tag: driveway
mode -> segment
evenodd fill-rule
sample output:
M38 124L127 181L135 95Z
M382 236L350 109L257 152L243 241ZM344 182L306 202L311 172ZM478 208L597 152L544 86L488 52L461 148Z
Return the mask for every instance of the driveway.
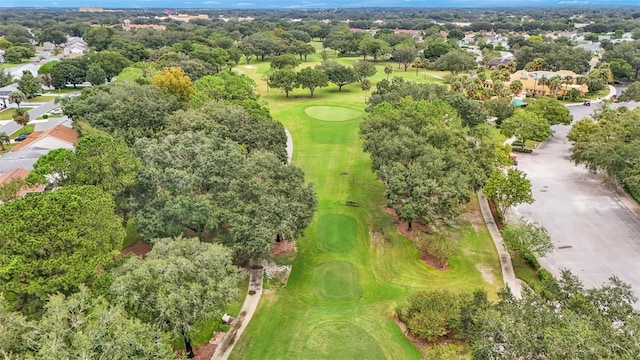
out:
M533 204L520 205L515 210L516 215L537 221L549 231L555 246L554 252L540 262L555 275L565 268L578 275L587 287L599 286L614 274L625 282L631 284L636 294L640 297L640 223L640 219L624 205L616 194L616 188L606 183L600 174L592 174L582 166L576 166L569 160L571 144L565 137L571 126L554 126L555 133L551 139L543 144L531 155L520 154L518 167L527 173L532 183L533 194L536 200ZM588 115L601 107L593 103L591 107L577 106L569 107L576 121Z

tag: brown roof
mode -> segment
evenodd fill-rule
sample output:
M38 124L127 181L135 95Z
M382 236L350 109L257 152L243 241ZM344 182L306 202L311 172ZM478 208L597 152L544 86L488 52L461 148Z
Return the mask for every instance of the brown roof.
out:
M26 139L12 148L12 152L13 151L19 150L40 139L46 136L52 136L65 141L75 144L78 138L78 133L74 130L66 126L60 124L49 129L43 132L34 132L29 135Z
M0 174L0 186L7 184L16 179L26 179L26 178L30 172L21 168L19 168L7 173ZM27 193L36 192L41 192L45 190L45 185L40 184L34 187L22 187L18 193L18 197L24 197Z
M18 178L24 179L28 176L29 172L29 171L26 170L21 168L19 168L7 173L0 174L0 185L2 185L11 181Z

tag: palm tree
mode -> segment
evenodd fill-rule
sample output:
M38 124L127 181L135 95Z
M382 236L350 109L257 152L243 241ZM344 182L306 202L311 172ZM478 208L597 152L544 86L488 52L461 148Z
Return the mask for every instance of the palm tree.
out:
M27 100L26 95L22 92L18 90L13 90L15 91L10 92L8 96L10 102L13 102L17 104L18 108L20 108L20 103Z
M0 146L3 151L6 150L5 145L9 145L10 143L10 137L5 132L1 132L0 135Z
M567 91L568 85L573 83L573 77L568 75L564 77L563 81L565 85L565 87L563 97L563 101L566 100Z
M13 114L12 116L14 121L20 125L22 126L27 125L30 119L29 113L28 111L24 109L18 108Z
M389 77L392 74L393 70L392 66L387 64L384 68L384 72L387 76L387 81Z
M548 84L549 88L555 98L557 95L557 93L562 86L563 81L561 77L556 75L549 79Z
M538 81L538 85L539 84L544 87L549 85L549 79L545 78L547 77L542 76ZM545 90L544 92L543 90L543 96L544 94ZM544 91L544 88L543 89ZM535 90L534 91L535 93Z
M523 83L519 80L515 79L517 80L513 80L510 84L510 89L513 94L516 95L522 91L523 87Z

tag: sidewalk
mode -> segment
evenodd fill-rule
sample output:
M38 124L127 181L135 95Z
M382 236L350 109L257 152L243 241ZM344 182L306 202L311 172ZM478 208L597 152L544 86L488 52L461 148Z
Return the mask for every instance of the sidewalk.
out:
M235 345L251 320L256 310L263 291L262 289L264 269L261 267L258 269L250 269L250 278L248 292L238 317L233 322L231 328L227 333L224 338L216 349L211 360L226 360L230 355Z
M483 196L482 191L478 191L478 198L483 218L492 238L500 258L503 280L505 286L509 287L512 293L516 298L520 298L522 289L518 280L516 277L512 264L510 255L505 246L504 241L498 228L493 218L487 199Z

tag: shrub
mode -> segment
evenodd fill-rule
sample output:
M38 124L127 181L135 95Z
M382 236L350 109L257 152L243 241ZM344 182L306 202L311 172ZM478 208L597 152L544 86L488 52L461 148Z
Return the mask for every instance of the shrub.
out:
M552 274L548 271L544 269L539 269L538 274L538 276L541 281L545 281L549 280L553 278Z
M512 150L513 152L528 153L532 153L533 151L532 149L517 147L513 147Z
M426 253L435 257L438 263L437 265L441 267L446 266L448 259L455 254L457 247L457 243L446 234L442 233L426 236L420 236L416 241L416 245L421 252Z
M448 334L452 326L451 325L452 320L456 318L460 312L460 295L455 294L442 290L434 290L432 291L425 291L412 294L409 298L409 305L398 312L399 317L407 326L412 335L428 341L435 341L440 337Z
M48 119L49 117L49 115L47 114L45 114L43 115L42 116L43 119Z

